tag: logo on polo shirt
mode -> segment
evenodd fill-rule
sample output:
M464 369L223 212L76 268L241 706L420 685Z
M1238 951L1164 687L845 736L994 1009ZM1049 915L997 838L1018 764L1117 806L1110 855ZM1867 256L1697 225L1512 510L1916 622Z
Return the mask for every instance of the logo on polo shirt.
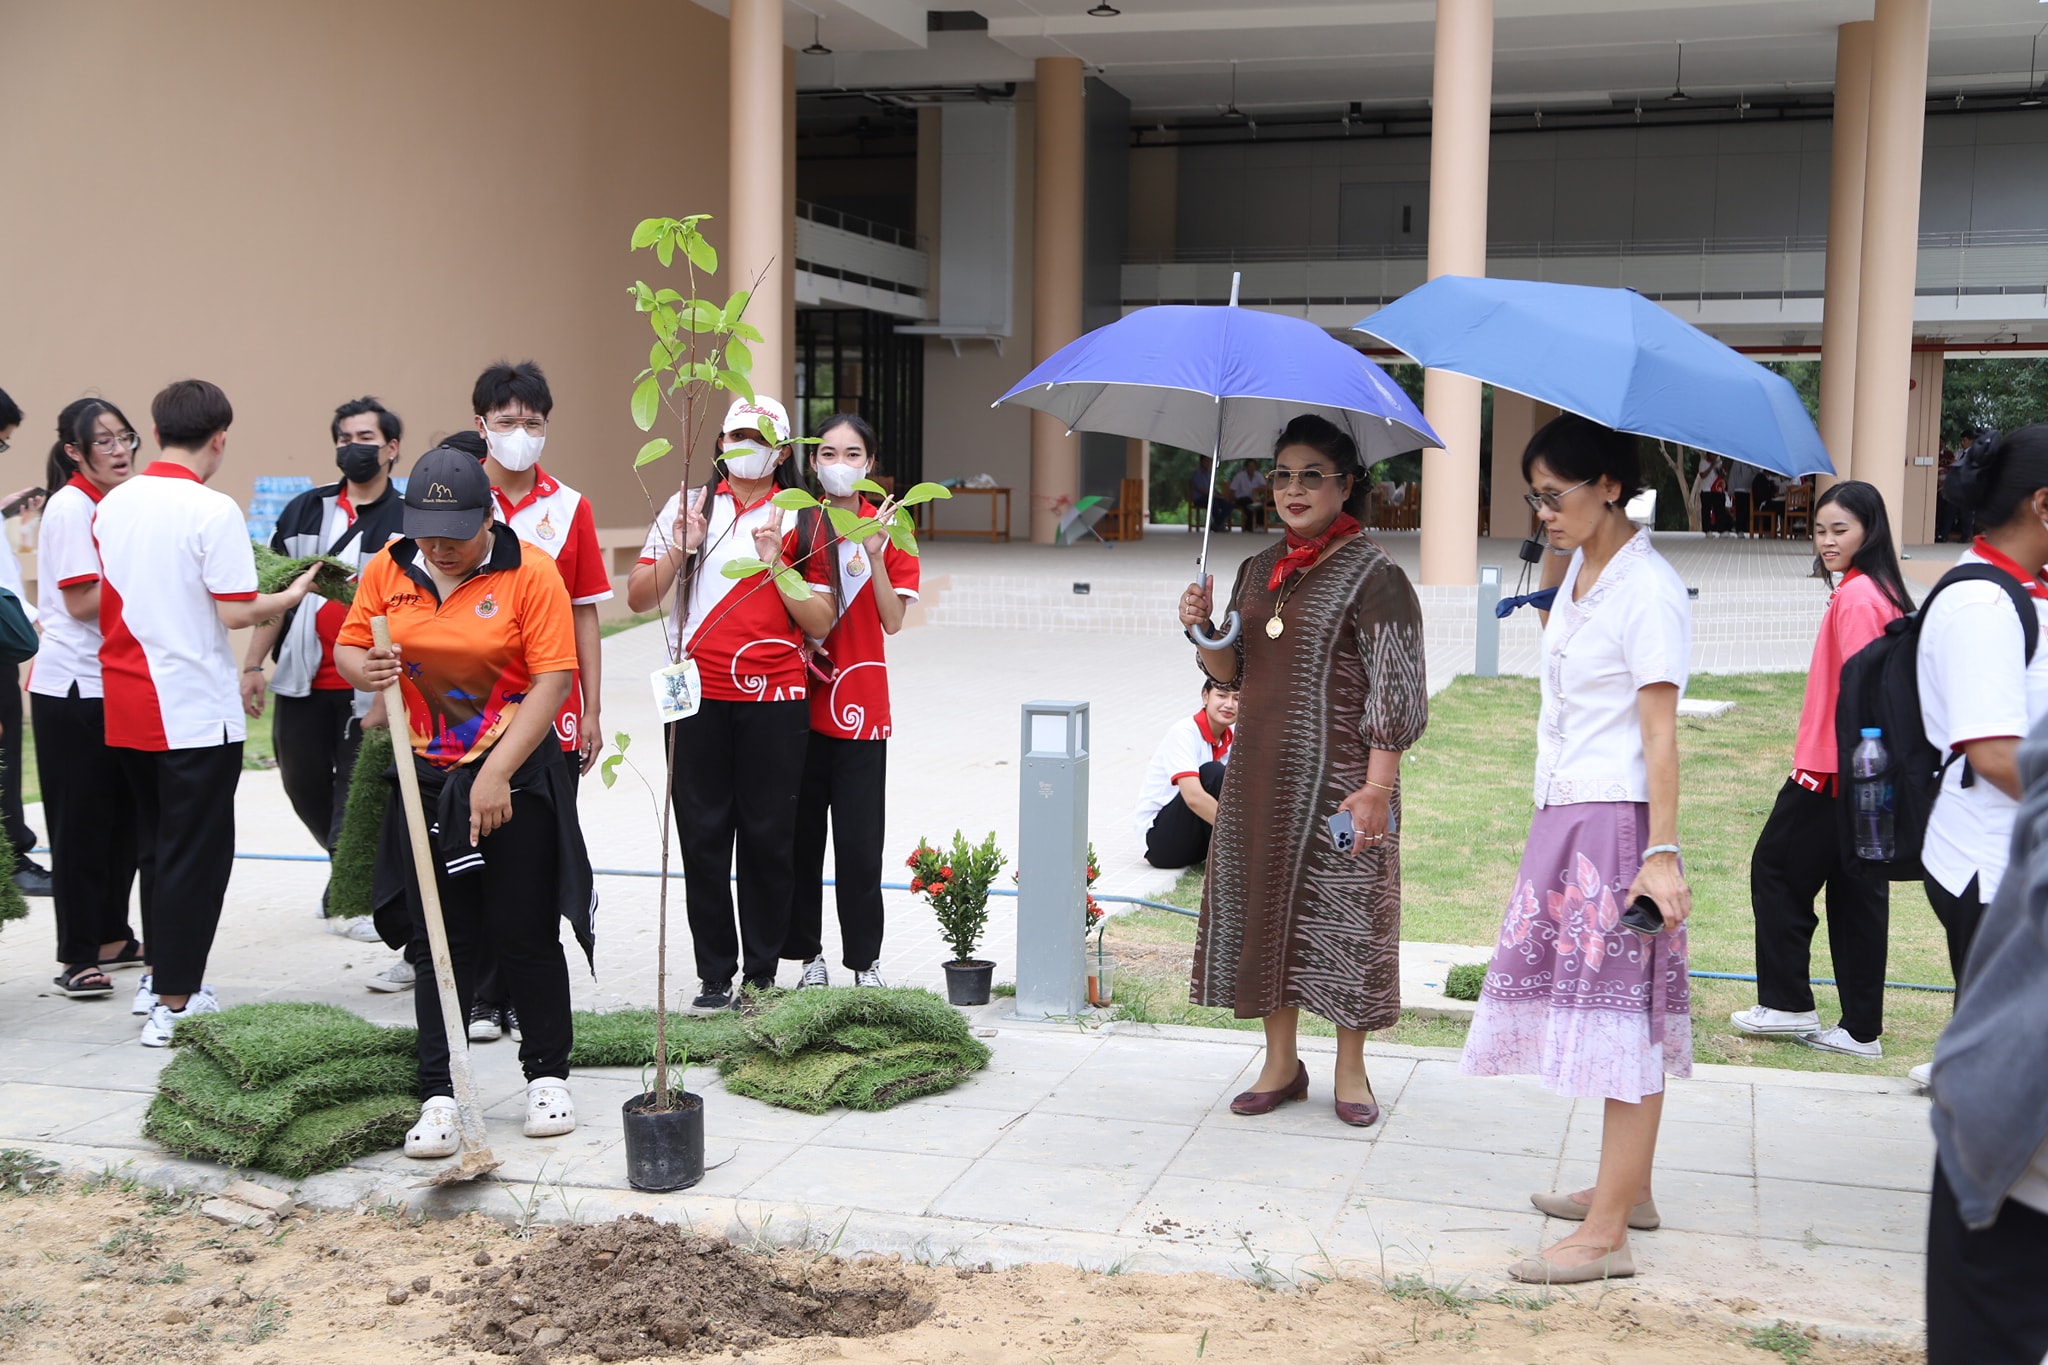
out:
M551 514L545 514L535 528L535 534L543 540L553 540L558 534L552 523Z
M866 562L860 553L857 551L849 557L846 567L846 572L850 578L858 579L864 576L868 571Z
M487 593L476 605L474 609L476 615L480 618L489 619L495 616L498 611L498 606L493 595Z

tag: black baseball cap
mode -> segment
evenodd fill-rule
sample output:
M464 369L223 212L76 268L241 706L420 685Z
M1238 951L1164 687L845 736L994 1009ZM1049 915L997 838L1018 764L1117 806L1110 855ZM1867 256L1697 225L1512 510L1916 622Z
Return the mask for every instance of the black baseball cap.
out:
M402 521L403 534L412 539L427 537L467 540L476 536L491 517L491 489L487 475L478 459L445 444L425 453L415 464L407 480Z

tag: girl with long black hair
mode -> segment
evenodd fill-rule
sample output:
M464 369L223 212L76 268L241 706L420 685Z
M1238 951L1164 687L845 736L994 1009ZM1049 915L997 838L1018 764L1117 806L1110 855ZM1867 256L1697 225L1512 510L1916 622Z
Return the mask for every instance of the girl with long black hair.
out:
M1752 906L1755 919L1758 1004L1730 1015L1734 1027L1748 1035L1787 1035L1812 1048L1863 1058L1879 1059L1888 928L1889 882L1843 859L1837 834L1842 765L1836 742L1835 719L1842 665L1913 606L1902 576L1882 496L1869 482L1849 481L1834 484L1821 496L1813 514L1813 541L1832 593L1814 646L1794 749L1793 766L1752 854ZM1825 890L1829 943L1841 1005L1841 1023L1822 1029L1809 979L1811 942L1818 923L1814 901Z

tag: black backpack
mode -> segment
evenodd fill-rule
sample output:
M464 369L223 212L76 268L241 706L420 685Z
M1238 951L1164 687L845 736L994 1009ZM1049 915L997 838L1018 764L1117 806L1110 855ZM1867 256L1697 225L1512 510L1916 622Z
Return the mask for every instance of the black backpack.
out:
M2024 633L2026 662L2030 664L2039 641L2039 622L2032 596L2013 576L1989 564L1958 564L1939 580L1917 611L1890 622L1884 633L1843 664L1835 720L1838 755L1839 827L1844 867L1865 869L1892 882L1922 880L1921 852L1928 822L1944 776L1954 758L1939 751L1927 738L1923 723L1917 674L1917 653L1921 629L1933 601L1946 588L1958 582L1985 581L2001 585L2013 601ZM1894 793L1896 857L1879 862L1856 855L1851 760L1864 728L1880 729L1887 752ZM1975 784L1966 762L1962 785Z

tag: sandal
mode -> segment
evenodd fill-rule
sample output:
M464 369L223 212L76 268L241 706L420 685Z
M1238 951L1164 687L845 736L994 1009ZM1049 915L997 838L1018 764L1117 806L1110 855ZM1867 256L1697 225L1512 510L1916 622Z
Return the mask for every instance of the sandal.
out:
M525 1137L532 1138L559 1136L572 1132L576 1126L576 1116L572 1097L563 1078L541 1077L529 1081L527 1088L527 1110L523 1130Z
M143 966L146 960L146 953L143 943L131 937L114 956L99 959L98 966L103 969L119 969Z
M92 963L67 967L53 980L58 992L67 997L76 999L91 998L103 998L113 994L114 987L107 975Z
M406 1156L417 1159L436 1159L456 1156L460 1148L459 1125L459 1110L454 1098L446 1096L433 1096L423 1102L419 1120L406 1135L404 1148Z

